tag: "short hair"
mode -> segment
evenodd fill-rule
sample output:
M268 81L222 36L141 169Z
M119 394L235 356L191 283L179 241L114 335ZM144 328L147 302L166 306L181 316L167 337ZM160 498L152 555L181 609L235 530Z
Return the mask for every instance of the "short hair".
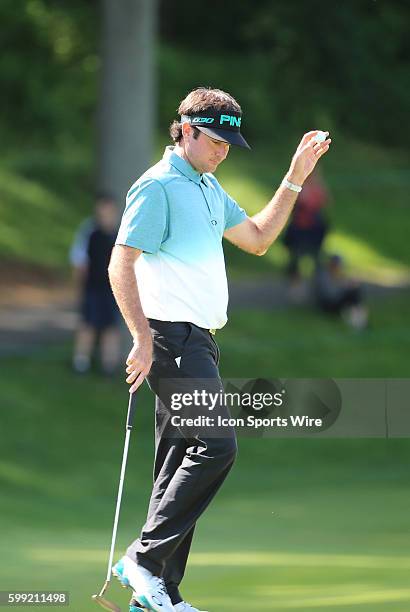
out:
M114 197L113 193L112 193L108 191L100 190L95 193L95 201L96 205L98 205L104 202L110 202L115 203L116 201L115 197Z
M198 87L190 92L181 102L178 108L178 115L190 115L200 113L204 113L212 111L222 111L228 114L232 112L242 112L239 103L229 94L219 89L215 89L208 87ZM174 120L170 127L170 135L174 143L179 143L182 138L182 125L180 121ZM194 128L194 137L197 138L200 131Z

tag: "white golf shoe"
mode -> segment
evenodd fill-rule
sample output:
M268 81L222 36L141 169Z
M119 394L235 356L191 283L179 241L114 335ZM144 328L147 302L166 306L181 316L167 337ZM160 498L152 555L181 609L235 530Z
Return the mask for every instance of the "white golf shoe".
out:
M112 569L112 573L118 578L123 585L131 587L134 591L133 595L145 609L155 612L174 612L174 608L169 597L163 580L153 574L143 567L137 564L125 555Z
M195 608L186 602L182 601L174 606L174 610L177 612L208 612L206 611L202 611L196 608Z

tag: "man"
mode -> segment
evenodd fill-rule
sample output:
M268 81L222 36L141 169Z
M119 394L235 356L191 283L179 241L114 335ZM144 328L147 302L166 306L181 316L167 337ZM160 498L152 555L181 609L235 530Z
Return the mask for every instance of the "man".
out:
M131 394L135 392L146 377L156 396L156 448L153 489L146 523L138 539L129 546L127 554L113 569L114 574L133 588L135 597L142 606L155 611L200 612L182 599L179 588L184 572L196 522L218 490L233 464L237 448L234 429L226 427L222 437L212 436L206 428L190 429L182 427L175 434L170 423L170 405L161 388L161 381L170 378L174 389L188 380L201 379L208 390L221 388L218 369L219 351L213 337L214 331L225 325L228 294L222 244L223 236L243 250L262 256L285 225L301 187L321 156L329 149L330 138L319 144L314 143L315 131L305 134L292 160L286 178L266 207L251 219L226 193L212 174L227 156L231 144L250 148L240 132L242 112L239 104L229 94L217 89L198 88L189 93L179 106L180 121L172 123L170 130L175 146L166 148L163 159L139 178L128 193L126 207L109 268L109 274L114 294L134 341L134 345L128 356L126 372Z
M347 324L357 331L364 330L368 324L368 310L363 301L363 293L360 284L352 279L347 278L345 272L343 258L339 255L333 253L328 259L323 266L318 269L315 276L315 282L316 298L319 308L329 315L338 315L342 317Z
M299 195L292 213L290 221L284 234L284 243L289 252L289 261L287 272L290 281L291 297L300 297L303 290L302 277L300 271L300 261L302 257L308 256L312 259L315 274L319 269L321 264L322 247L328 228L324 210L329 200L329 194L323 179L319 172L313 171L305 181L303 190Z
M76 333L72 363L73 369L76 373L85 374L90 370L92 355L98 340L99 344L101 365L103 375L112 375L117 369L119 358L120 333L119 328L119 312L110 285L107 269L118 230L118 218L117 205L111 196L105 193L97 194L94 216L85 220L77 232L70 253L70 260L74 269L79 293L80 309L80 319Z

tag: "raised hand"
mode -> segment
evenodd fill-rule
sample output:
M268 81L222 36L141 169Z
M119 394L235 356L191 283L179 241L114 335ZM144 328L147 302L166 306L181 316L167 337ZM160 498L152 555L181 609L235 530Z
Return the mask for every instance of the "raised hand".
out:
M328 137L329 133L325 132L327 138L322 142L316 142L315 137L320 130L314 130L304 134L297 148L290 165L289 171L286 176L288 180L298 185L302 185L306 179L311 173L315 167L318 161L328 150L332 141Z

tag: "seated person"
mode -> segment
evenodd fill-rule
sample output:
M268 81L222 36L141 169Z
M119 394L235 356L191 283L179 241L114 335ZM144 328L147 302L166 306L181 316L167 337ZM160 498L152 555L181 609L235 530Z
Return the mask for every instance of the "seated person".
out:
M343 259L338 255L331 255L325 265L318 268L315 277L315 290L317 302L321 310L329 314L340 315L352 328L360 330L365 328L368 323L368 312L363 302L362 289L358 283L347 278L344 273L343 266Z

